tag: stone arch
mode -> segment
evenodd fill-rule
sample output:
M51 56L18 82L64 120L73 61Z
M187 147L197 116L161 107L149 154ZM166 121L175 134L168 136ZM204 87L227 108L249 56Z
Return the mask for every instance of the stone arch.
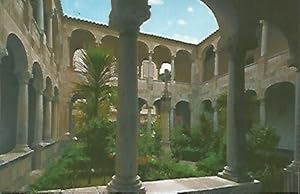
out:
M0 154L6 153L12 150L16 145L16 141L18 114L18 100L20 85L21 84L27 83L29 77L28 70L28 65L27 54L24 46L22 42L18 36L14 33L10 33L7 38L6 47L9 55L3 57L1 61L0 82L0 146Z
M180 127L182 127L184 129L190 129L190 117L191 115L190 110L190 106L189 102L185 101L179 101L175 106L175 126Z
M192 58L191 53L185 50L179 50L178 52L177 50L175 61L175 81L179 82L190 83L191 83L191 74Z
M295 87L293 83L287 82L281 82L272 85L268 87L265 93L266 113L266 122L267 126L274 128L276 132L280 139L278 147L279 149L292 150L293 148L294 115L295 111Z
M155 107L156 113L155 111L156 115L160 115L161 107L161 100L162 99L158 98L154 100L153 105Z
M80 29L76 29L72 31L70 38L70 46L69 50L70 52L70 56L71 66L73 66L73 59L75 51L79 49L86 49L96 44L96 38L93 33L87 30Z

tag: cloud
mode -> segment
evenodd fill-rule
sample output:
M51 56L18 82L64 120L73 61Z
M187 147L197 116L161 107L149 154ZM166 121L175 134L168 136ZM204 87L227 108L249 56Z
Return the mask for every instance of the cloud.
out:
M186 25L188 23L186 21L182 19L178 19L177 22L177 24L182 25Z
M184 35L175 33L175 34L172 35L172 39L173 38L177 40L190 43L197 44L200 42L200 39L188 36L189 35Z
M149 0L149 4L152 5L160 5L164 4L164 0Z
M191 13L195 11L194 10L193 7L189 6L187 9L187 11Z

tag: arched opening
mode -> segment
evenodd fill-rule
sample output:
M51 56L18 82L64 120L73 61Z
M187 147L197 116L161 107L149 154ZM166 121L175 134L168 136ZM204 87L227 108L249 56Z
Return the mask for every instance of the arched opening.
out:
M161 66L161 68L159 70L159 76L158 80L165 81L164 74L165 76L165 70L168 70L170 74L172 74L171 69L171 64L167 63L163 63ZM168 81L170 81L169 79Z
M267 89L265 94L266 104L266 120L267 126L274 128L277 134L280 138L278 146L279 149L291 150L293 149L294 127L294 123L295 101L295 89L293 84L289 82L280 82L282 83L277 83L271 86Z
M189 102L183 101L181 101L177 103L175 107L175 127L177 127L185 129L190 129L190 111Z
M137 66L138 64L137 69L138 77L139 79L143 77L142 74L142 70L143 62L145 62L146 66L148 66L149 60L149 49L148 47L144 42L138 41L137 45L138 59Z
M215 55L214 48L211 44L207 49L204 55L203 68L203 81L207 81L214 77L215 64Z
M79 49L86 49L95 45L96 39L94 35L89 31L80 29L77 29L72 32L70 40L70 49L69 47L70 52L70 56L71 66L73 66L73 59L75 51Z
M175 60L175 80L176 82L191 83L191 74L192 58L191 54L187 51L183 50L181 50L177 52Z
M51 138L52 128L51 124L52 120L52 107L53 89L52 82L49 76L46 78L46 82L45 89L43 99L43 116L44 120L43 125L44 130L43 135L43 140L49 141L48 140Z
M7 44L8 56L2 58L0 81L1 88L0 95L1 95L0 100L1 104L0 106L1 110L0 119L0 154L6 153L10 151L15 147L16 141L17 120L17 116L19 88L20 81L25 78L24 76L27 71L27 57L25 49L20 39L14 34L10 34L7 39Z
M171 53L170 49L165 46L160 45L154 48L153 58L153 61L156 65L157 74L157 78L159 78L159 71L163 64L166 63L171 64Z
M245 121L246 122L245 125L246 129L248 129L248 130L254 126L254 125L259 123L259 101L258 101L256 92L253 90L246 90L245 95L245 104L246 116L247 114Z
M142 98L138 98L138 114L139 112L138 118L138 122L140 125L140 127L142 127L145 125L143 124L147 122L147 117L148 109L147 102L146 100Z

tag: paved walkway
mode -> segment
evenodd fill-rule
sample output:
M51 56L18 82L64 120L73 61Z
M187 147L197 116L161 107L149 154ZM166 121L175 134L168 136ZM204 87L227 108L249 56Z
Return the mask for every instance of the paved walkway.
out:
M146 193L157 194L166 194L187 193L246 193L254 193L259 191L260 185L258 181L256 181L249 183L245 183L241 184L226 180L216 176L209 177L189 178L175 179L165 180L146 182L143 183L146 189ZM105 186L100 186L98 187L92 187L80 188L64 190L59 190L47 191L44 193L55 193L72 194L70 193L80 194L107 193Z

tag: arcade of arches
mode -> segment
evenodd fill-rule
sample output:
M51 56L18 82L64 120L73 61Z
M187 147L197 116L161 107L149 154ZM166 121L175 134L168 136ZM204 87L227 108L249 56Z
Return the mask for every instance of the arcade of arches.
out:
M291 0L287 3L272 3L268 0L255 4L253 0L241 5L238 0L230 0L222 3L216 0L204 1L215 13L220 29L212 34L202 42L196 45L147 34L139 33L134 42L126 41L134 30L128 29L121 24L124 18L129 18L127 22L131 22L130 17L121 11L116 14L114 6L125 6L130 9L137 9L142 21L135 22L141 24L148 18L148 8L143 0L139 3L134 0L128 4L124 5L119 1L114 5L111 14L111 24L114 28L108 26L63 16L60 0L18 0L12 1L0 0L0 155L0 188L10 188L11 183L17 181L19 176L27 177L32 170L41 169L47 166L61 145L72 131L72 108L74 101L73 82L82 79L76 68L79 50L95 46L99 46L109 50L119 63L130 63L130 59L124 59L124 54L137 59L134 70L128 66L128 71L136 72L138 90L128 94L133 100L120 108L137 106L141 123L145 123L150 128L152 122L161 114L160 102L164 88L162 73L166 69L170 70L171 76L168 88L171 95L171 104L169 124L171 131L176 125L187 129L199 126L199 114L204 111L208 112L214 122L214 128L218 128L217 97L228 91L228 112L230 132L232 136L228 138L228 165L221 176L239 182L243 181L244 162L239 154L243 148L236 148L244 139L243 134L237 134L244 111L242 107L244 92L257 98L259 102L257 106L257 118L263 126L273 126L280 138L278 149L295 152L294 160L287 170L290 174L291 183L290 188L294 188L296 182L292 172L300 172L300 149L299 108L300 76L296 70L299 66L299 33L297 29L297 0ZM110 186L112 190L118 188L118 181L123 181L122 177L136 176L136 172L131 172L126 165L117 162L118 167L125 170L117 173ZM137 52L124 51L125 46L136 48ZM282 15L271 12L280 7ZM135 188L139 188L136 182L128 184ZM254 18L252 9L257 9L257 14ZM112 82L116 85L119 80L115 78ZM276 8L269 11L269 4ZM134 77L131 82L124 85L134 84ZM10 176L4 173L11 170ZM236 161L243 161L236 166ZM16 169L22 169L15 174ZM122 71L118 74L126 75ZM122 32L128 30L128 34Z

